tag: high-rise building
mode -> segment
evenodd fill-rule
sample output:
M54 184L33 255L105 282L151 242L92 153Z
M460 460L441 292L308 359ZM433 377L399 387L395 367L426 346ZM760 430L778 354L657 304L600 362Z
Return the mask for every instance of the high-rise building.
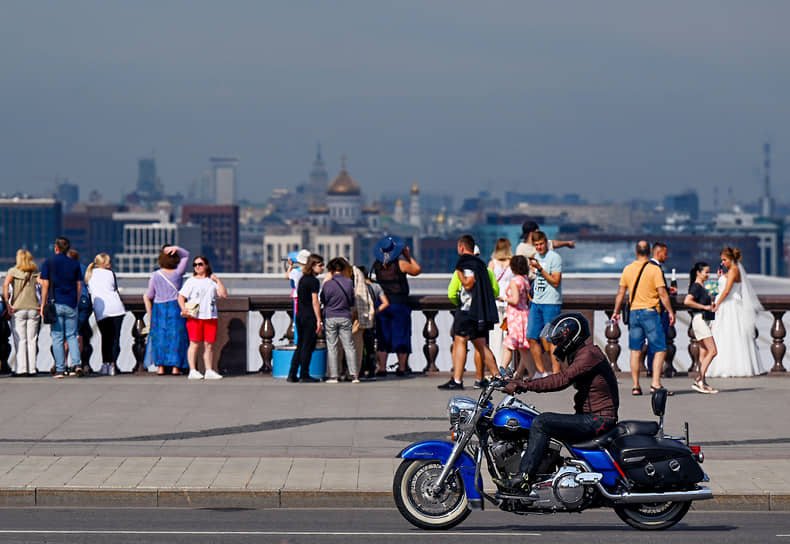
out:
M201 251L210 261L215 272L239 272L239 208L235 205L185 205L182 209L181 224L191 224L199 226L201 230Z
M62 207L61 203L51 198L15 198L0 198L0 269L6 269L15 264L16 250L21 249L28 249L33 255L34 259L39 260L48 257L52 250L55 238L62 234Z
M67 179L62 182L57 184L55 191L54 197L62 203L64 213L70 211L73 205L79 201L79 187L77 184L69 183Z
M123 251L115 255L113 267L118 273L149 273L159 268L158 259L162 246L171 245L176 245L188 250L191 255L199 254L200 244L200 227L191 225L180 225L168 222L139 224L124 224L123 229Z
M151 202L161 200L164 196L164 189L161 181L157 174L155 158L152 157L148 158L142 158L138 160L138 176L136 190L137 195L140 199Z
M236 203L238 192L238 167L240 162L238 157L211 157L210 162L211 178L214 191L214 203L221 205L232 205Z

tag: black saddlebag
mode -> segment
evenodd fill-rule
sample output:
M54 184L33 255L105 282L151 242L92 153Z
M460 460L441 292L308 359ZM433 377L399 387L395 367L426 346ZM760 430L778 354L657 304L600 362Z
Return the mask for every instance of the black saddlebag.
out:
M615 439L610 446L611 452L625 474L633 483L636 488L648 488L654 490L686 489L704 479L704 473L689 448L675 440L643 435L629 435Z

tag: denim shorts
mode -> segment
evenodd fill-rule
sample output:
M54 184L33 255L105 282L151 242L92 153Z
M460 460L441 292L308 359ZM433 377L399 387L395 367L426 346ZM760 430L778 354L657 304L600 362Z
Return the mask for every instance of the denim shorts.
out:
M666 351L666 336L665 331L662 325L660 315L655 308L646 309L631 310L630 314L629 331L629 349L633 351L640 351L646 339L648 343L648 352L653 354L659 352Z
M545 304L533 303L529 309L527 329L526 337L529 339L538 339L545 325L549 323L561 313L561 304Z

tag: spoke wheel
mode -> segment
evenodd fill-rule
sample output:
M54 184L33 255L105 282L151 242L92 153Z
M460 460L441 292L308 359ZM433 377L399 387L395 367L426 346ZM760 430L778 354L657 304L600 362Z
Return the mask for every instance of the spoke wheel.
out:
M462 479L457 473L450 474L443 489L436 493L432 489L444 466L438 460L408 460L403 461L396 472L393 485L393 492L396 505L401 514L412 524L423 529L434 530L451 528L465 519L469 514L466 495Z
M620 505L615 506L615 511L618 516L629 525L640 530L661 530L666 529L674 525L682 519L690 508L691 502L688 501L684 502L670 502Z

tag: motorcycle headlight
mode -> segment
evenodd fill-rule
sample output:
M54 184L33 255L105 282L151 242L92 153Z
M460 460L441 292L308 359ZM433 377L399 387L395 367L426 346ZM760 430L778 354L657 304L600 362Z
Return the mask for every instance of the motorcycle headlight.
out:
M476 408L476 401L468 397L454 396L448 401L447 412L452 427L456 427L460 424L466 424L471 422Z

